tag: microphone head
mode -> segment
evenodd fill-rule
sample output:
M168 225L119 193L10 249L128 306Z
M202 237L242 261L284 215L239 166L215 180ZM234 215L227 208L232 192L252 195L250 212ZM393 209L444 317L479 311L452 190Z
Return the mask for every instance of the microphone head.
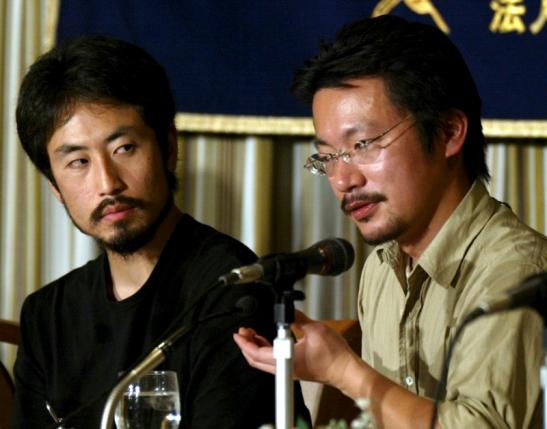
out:
M335 276L347 271L353 264L355 257L354 247L346 240L342 238L333 238L322 240L311 247L318 250L322 256L323 262L321 266L321 270L318 274L322 275Z
M218 281L221 285L240 284L255 282L262 282L274 284L282 281L288 283L298 280L309 274L335 276L347 270L352 266L355 256L353 247L347 240L340 238L333 238L323 240L304 250L293 253L275 253L260 258L256 263L234 269L226 275L220 277Z

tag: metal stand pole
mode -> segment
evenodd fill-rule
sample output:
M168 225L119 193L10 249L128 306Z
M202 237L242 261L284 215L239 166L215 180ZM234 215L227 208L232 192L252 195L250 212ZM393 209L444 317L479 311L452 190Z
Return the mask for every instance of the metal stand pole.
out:
M305 296L303 292L292 290L285 290L281 293L277 295L277 301L274 308L275 318L277 329L277 337L274 339L273 350L274 357L276 361L275 382L276 414L276 429L290 429L295 426L294 411L294 392L293 369L294 341L290 329L290 325L294 320L294 300L303 300Z
M278 324L277 335L274 341L273 348L274 357L276 361L275 384L276 412L276 429L291 429L294 425L294 399L293 376L293 357L294 343L288 325Z

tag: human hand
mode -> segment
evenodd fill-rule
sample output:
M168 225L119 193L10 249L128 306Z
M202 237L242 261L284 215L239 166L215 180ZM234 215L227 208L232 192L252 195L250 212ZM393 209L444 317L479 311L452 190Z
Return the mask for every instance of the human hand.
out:
M238 329L238 333L233 334L234 340L241 350L246 360L251 366L260 370L274 374L275 372L275 360L273 356L273 348L270 342L262 336L258 335L254 329L242 327Z
M294 372L297 378L314 381L339 387L352 360L361 361L360 357L356 355L343 337L336 331L325 324L308 318L303 312L296 311L293 327L300 332L301 336L295 345Z
M347 368L352 360L361 360L352 351L348 344L337 332L320 322L309 319L303 312L295 311L296 319L293 326L301 331L303 335L296 343L294 349L294 375L296 379L310 380L337 386L341 383ZM249 364L258 369L271 373L275 373L275 360L273 356L273 347L265 338L258 335L252 328L240 328L237 334L233 334L235 340Z

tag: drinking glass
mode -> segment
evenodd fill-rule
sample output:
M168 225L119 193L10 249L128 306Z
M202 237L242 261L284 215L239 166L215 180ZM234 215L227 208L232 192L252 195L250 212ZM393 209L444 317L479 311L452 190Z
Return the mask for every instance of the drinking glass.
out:
M129 385L117 405L115 415L115 421L117 429L177 429L181 420L180 411L180 397L176 371L154 371L142 376Z

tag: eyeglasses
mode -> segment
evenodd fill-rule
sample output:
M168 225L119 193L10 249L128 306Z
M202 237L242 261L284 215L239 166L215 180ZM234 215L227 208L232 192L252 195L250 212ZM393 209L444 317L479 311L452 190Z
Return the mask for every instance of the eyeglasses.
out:
M353 149L349 151L324 154L318 153L312 155L308 158L304 167L310 171L313 175L326 175L331 176L334 172L334 167L339 159L348 164L367 164L374 163L378 158L382 149L386 148L396 140L396 138L382 143L380 140L387 134L412 116L408 115L385 131L373 138L360 140L356 142ZM415 123L414 121L411 126Z

